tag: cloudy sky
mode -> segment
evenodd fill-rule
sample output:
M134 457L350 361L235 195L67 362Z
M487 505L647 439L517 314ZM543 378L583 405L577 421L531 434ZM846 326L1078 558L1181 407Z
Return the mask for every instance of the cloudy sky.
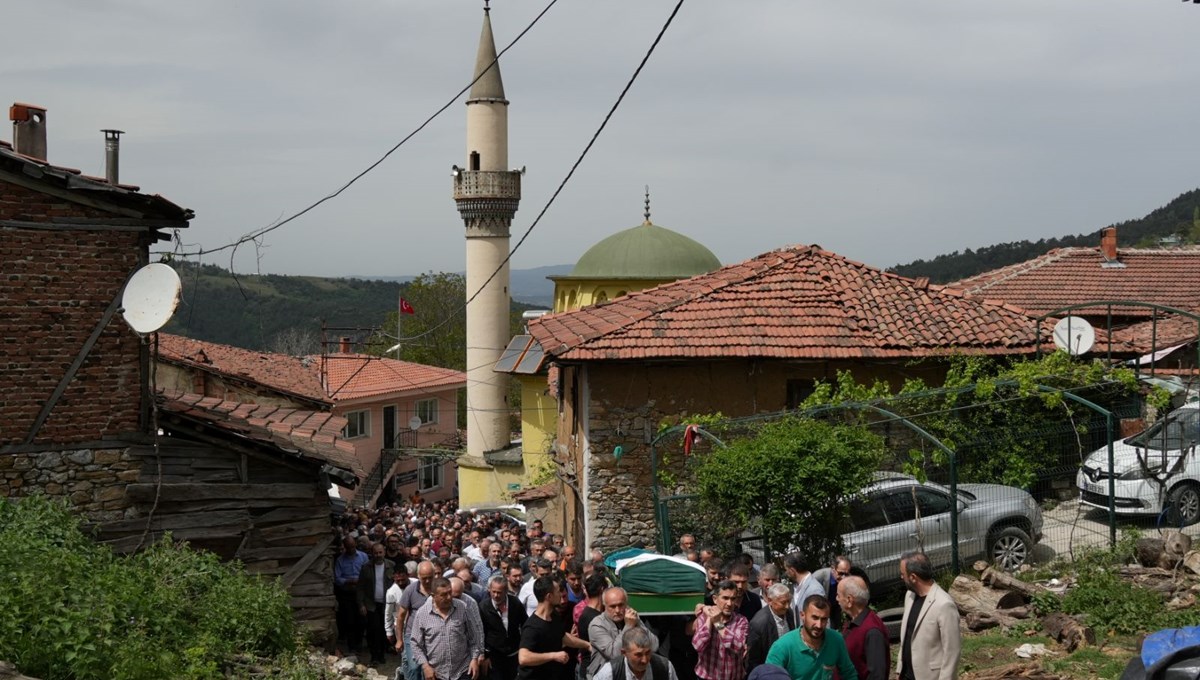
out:
M1171 0L842 1L830 0L688 0L637 83L582 167L514 258L515 267L570 263L601 237L641 223L643 185L650 185L654 222L697 238L729 264L787 244L812 243L879 267L997 242L1083 232L1142 215L1200 184L1194 173L1200 145L1192 124L1200 107L1200 64L1195 48L1200 6ZM41 0L5 6L5 57L0 62L0 97L47 106L50 161L103 175L103 127L124 129L121 179L193 209L197 216L183 237L183 251L219 246L304 208L372 163L469 82L482 18L481 0L203 0ZM236 270L311 275L398 275L464 268L463 228L451 198L450 165L466 160L462 100L341 196L266 237L261 250L243 246L233 263ZM527 229L584 146L672 9L676 0L562 0L500 61L510 108L510 164L529 168L512 240ZM508 44L550 0L494 0L492 15L498 45ZM229 266L228 252L203 260Z

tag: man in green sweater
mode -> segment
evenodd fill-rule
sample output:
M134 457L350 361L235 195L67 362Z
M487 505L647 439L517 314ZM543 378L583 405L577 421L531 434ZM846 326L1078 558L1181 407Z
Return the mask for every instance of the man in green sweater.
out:
M802 612L802 623L800 627L782 636L770 647L765 663L785 668L793 680L826 680L833 677L833 670L837 671L842 680L858 680L857 672L849 656L841 634L828 628L831 608L827 598L815 593L804 600Z

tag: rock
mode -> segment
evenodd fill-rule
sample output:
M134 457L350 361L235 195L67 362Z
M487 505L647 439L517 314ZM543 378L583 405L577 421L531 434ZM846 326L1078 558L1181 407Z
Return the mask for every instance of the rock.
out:
M95 452L93 459L95 463L102 465L110 465L119 462L120 458L121 452L117 450L106 450Z
M52 469L57 468L62 465L62 453L50 451L37 455L35 466L40 469Z
M68 453L66 457L69 461L78 465L87 465L93 463L93 452L89 448Z
M95 494L94 501L101 502L114 501L122 498L125 494L125 488L121 486L109 486L101 489Z
M356 663L356 657L346 657L336 661L332 667L334 671L342 675L349 675L355 671Z

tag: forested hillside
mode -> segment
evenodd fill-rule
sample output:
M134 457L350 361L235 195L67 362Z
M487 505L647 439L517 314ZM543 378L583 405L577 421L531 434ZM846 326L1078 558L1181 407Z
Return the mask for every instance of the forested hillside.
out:
M1052 249L1071 246L1099 246L1099 228L1093 233L1046 238L1035 241L1025 240L988 246L978 249L939 255L929 260L920 259L892 267L891 271L909 277L927 277L934 283L948 283L980 273L1037 257ZM1182 194L1166 205L1141 218L1116 224L1120 247L1148 247L1157 245L1163 238L1178 237L1181 243L1200 243L1200 188Z
M461 279L461 275L426 275L404 283L343 278L273 275L233 275L219 266L172 262L183 282L182 300L177 312L164 331L206 341L222 343L249 349L281 352L296 355L320 352L322 322L328 327L354 328L362 330L328 331L326 341L332 343L340 336L351 336L356 342L366 342L380 326L395 334L395 317L400 295L404 294L417 311L404 334L415 330L436 310L441 317L461 307L463 298L462 288L442 287ZM413 358L439 364L430 357ZM525 305L514 304L516 310L529 308ZM356 344L356 352L364 348Z

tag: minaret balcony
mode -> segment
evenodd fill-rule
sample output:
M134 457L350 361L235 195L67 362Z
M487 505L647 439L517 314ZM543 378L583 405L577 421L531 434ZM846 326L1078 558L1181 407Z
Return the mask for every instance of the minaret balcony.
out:
M465 170L456 168L454 176L454 200L485 199L502 199L519 200L521 196L521 178L522 172L518 170L504 171L491 171Z

